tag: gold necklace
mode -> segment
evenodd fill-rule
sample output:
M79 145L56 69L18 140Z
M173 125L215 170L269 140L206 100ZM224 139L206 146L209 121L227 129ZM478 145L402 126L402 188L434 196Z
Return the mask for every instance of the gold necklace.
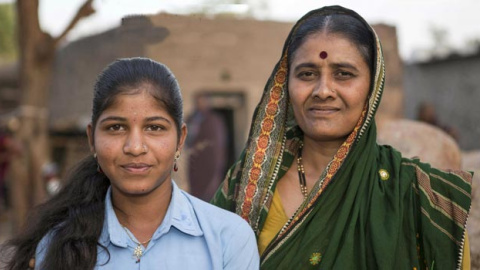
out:
M303 143L301 143L298 151L297 164L298 176L299 178L300 190L304 197L304 199L306 199L308 195L308 192L306 182L305 172L302 160L302 155Z
M128 230L125 226L122 226L125 231L127 234L127 235L137 246L134 250L133 254L137 259L136 263L139 263L141 258L143 254L143 250L142 246L150 242L151 238L144 242L139 242L134 239Z

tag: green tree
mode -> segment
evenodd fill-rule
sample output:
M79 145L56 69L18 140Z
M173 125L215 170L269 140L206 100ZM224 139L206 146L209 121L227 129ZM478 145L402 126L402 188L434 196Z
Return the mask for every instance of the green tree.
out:
M15 10L13 4L0 4L0 62L10 62L16 59L17 55L16 45L15 26Z

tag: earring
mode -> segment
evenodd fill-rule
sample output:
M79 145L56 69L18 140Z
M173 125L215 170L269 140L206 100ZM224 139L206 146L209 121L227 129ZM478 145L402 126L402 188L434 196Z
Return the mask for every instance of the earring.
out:
M177 150L175 154L174 162L174 166L173 168L176 173L178 170L177 160L178 160L180 156L180 152Z
M97 153L95 152L93 155L94 158L97 162L97 172L101 174L103 174L103 171L98 163L97 157Z

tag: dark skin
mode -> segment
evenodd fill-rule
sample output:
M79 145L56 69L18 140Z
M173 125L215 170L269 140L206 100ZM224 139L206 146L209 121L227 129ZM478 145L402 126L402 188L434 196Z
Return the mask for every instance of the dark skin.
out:
M370 68L355 45L341 35L324 33L319 33L310 35L296 51L290 67L289 80L289 94L296 121L304 134L302 157L305 174L306 184L308 192L313 188L322 173L348 135L352 132L362 113L367 97L370 85ZM297 162L294 162L287 172L279 181L277 186L286 217L292 217L305 199L300 189Z
M171 183L171 176L176 152L181 151L186 135L186 126L183 124L179 140L174 120L162 106L150 94L147 86L141 86L136 94L122 95L117 96L115 102L101 114L94 131L92 124L88 126L87 132L92 152L97 153L97 161L105 175L110 179L112 190L112 203L119 222L131 232L137 240L146 246L154 233L163 220L170 202L172 188Z

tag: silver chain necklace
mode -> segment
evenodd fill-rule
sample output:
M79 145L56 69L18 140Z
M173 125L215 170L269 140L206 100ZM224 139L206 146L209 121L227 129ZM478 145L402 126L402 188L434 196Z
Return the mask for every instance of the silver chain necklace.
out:
M137 259L136 263L140 263L140 259L143 255L143 248L142 246L148 243L149 243L152 238L148 239L147 241L141 242L136 241L125 226L122 226L125 231L127 234L127 235L137 246L134 250L133 254Z

